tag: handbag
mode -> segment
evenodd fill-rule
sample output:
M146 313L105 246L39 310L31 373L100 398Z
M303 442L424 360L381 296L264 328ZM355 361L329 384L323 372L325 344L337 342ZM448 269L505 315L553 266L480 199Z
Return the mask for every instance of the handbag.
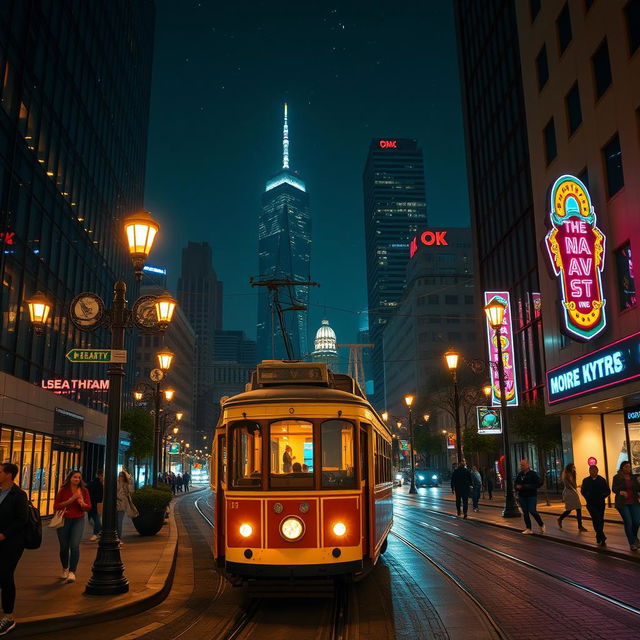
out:
M64 516L66 509L58 510L51 519L48 525L49 528L57 529L64 526Z
M127 505L125 511L127 516L128 516L133 519L139 516L139 513L137 509L133 503L131 498L132 497L128 496Z

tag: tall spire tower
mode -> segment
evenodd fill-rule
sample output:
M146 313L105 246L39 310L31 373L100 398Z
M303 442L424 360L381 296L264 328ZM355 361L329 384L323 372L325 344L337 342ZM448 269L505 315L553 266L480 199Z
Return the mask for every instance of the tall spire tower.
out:
M288 104L284 103L282 169L267 182L262 199L262 212L259 218L259 278L264 279L283 279L308 283L310 277L311 221L309 210L309 197L305 185L296 172L290 169L289 150ZM266 291L258 296L257 351L259 360L287 358L283 338L279 324L271 308L269 296ZM307 341L307 312L293 309L285 312L285 322L295 358L303 358L311 351ZM304 306L308 305L308 286L290 286L289 297L283 291L280 296L284 307L295 307L297 302Z

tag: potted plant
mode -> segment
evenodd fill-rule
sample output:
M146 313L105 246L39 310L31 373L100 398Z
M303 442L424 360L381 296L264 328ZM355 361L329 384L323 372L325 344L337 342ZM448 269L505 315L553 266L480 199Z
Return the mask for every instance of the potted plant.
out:
M163 526L165 513L172 499L172 493L164 489L154 489L152 486L146 485L132 493L132 500L139 513L139 515L131 520L139 534L143 536L151 536L157 534Z

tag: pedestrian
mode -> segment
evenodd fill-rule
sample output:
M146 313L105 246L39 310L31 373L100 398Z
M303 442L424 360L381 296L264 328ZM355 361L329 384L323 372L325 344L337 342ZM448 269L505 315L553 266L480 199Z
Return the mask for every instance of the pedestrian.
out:
M290 445L286 445L285 450L283 454L283 473L292 473L292 460L294 459L292 456L292 448Z
M191 478L190 474L186 471L183 475L183 483L184 489L185 491L189 491L189 485Z
M565 510L558 518L558 527L562 530L562 522L575 508L579 532L586 532L587 530L582 523L582 506L577 488L576 473L576 468L574 463L568 463L562 473L561 477L564 487L562 497L564 502Z
M468 503L469 496L473 482L471 473L467 467L465 461L461 460L458 464L457 468L453 471L451 478L451 484L452 492L455 492L457 516L463 515L464 519L467 519Z
M478 512L479 510L478 506L481 493L482 485L482 479L481 475L478 470L477 466L474 465L471 470L472 482L472 503L474 512Z
M172 494L176 495L176 477L174 472L171 472L169 478L169 483L171 488Z
M514 483L516 491L517 489L520 507L522 508L525 527L523 534L532 534L531 516L535 519L539 526L541 535L545 533L545 528L544 523L537 510L537 493L538 489L543 483L539 475L531 468L528 460L524 459L520 463L520 471L516 477Z
M79 548L84 528L84 515L92 508L89 493L79 471L71 471L55 497L54 508L56 512L62 511L64 524L56 530L59 542L59 551L62 568L61 579L68 583L74 582L76 578L75 574L79 560L80 552Z
M178 473L176 477L176 485L178 493L183 491L183 478L181 474L182 473Z
M605 499L611 494L607 481L602 476L598 475L598 467L592 464L589 468L589 476L582 480L581 492L586 501L586 506L591 516L593 525L596 535L596 541L598 545L605 546L606 537L604 533L604 525Z
M631 473L631 464L627 461L623 461L620 466L618 472L614 477L612 481L612 490L615 495L615 507L619 512L623 520L625 533L632 551L637 551L640 546L638 539L638 531L640 527L640 483L637 476Z
M87 514L88 516L88 521L93 523L93 534L89 540L96 541L101 533L102 528L101 517L102 505L104 492L103 477L103 471L98 471L94 479L89 483L88 488L91 503L91 507Z
M495 470L492 466L487 472L485 477L486 479L486 486L489 500L493 500L492 499L493 490L496 485L497 481L497 475Z
M17 465L10 463L0 464L0 580L1 600L3 615L0 619L0 635L4 635L13 629L16 625L13 612L16 596L14 577L15 570L24 550L24 530L27 524L29 515L28 499L27 494L14 483L19 471Z
M123 523L125 514L135 518L138 515L137 510L133 504L131 496L132 490L132 478L124 468L118 475L117 484L117 534L122 546L123 528Z

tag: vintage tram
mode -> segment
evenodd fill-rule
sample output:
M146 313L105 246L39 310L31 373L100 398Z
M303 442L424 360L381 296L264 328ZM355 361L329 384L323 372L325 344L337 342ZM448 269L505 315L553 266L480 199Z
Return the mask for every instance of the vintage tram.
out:
M245 392L222 400L220 418L216 427L211 465L211 483L215 498L215 513L213 550L217 563L231 580L328 578L338 576L358 579L367 573L385 550L392 523L392 439L389 430L351 377L328 371L326 364L285 361L265 361L258 365Z

